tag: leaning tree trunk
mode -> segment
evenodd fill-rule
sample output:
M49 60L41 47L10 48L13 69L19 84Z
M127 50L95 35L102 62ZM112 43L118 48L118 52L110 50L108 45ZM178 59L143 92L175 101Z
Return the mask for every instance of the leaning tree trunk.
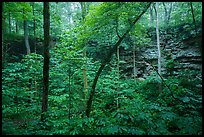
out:
M44 58L43 75L43 92L42 101L42 105L41 122L46 121L46 119L47 115L46 115L48 108L48 98L49 82L49 55L50 57L49 52L50 36L50 19L49 6L49 2L44 2L43 16L44 26Z
M156 2L156 11L155 9L156 13L156 28L157 42L158 56L158 72L161 76L161 56L160 45L159 30L159 24L158 9L158 2ZM162 92L161 85L161 83L159 83L159 88L160 94Z
M89 117L91 111L91 107L93 99L95 92L96 85L99 77L102 71L106 64L110 62L112 55L112 54L116 52L117 48L120 44L122 41L130 31L135 24L147 10L149 7L151 3L150 1L147 6L143 11L134 21L130 27L123 35L113 47L113 48L110 49L108 55L106 56L99 69L97 72L92 85L92 89L88 100L87 101L86 116Z

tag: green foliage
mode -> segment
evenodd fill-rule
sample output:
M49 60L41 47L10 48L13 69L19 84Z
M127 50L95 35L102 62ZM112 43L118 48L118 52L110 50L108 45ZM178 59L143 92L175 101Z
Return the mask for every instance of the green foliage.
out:
M145 80L134 80L130 78L122 78L122 73L121 68L117 69L117 57L113 56L111 62L105 67L100 76L96 86L96 92L93 99L90 117L86 117L85 113L87 100L92 89L92 84L97 71L101 64L98 60L102 60L106 56L107 52L118 40L116 29L118 24L118 32L120 36L127 30L131 23L143 9L146 3L119 2L117 3L112 2L106 3L91 3L84 21L80 21L80 9L76 10L71 17L75 23L66 25L60 24L64 21L59 14L66 10L63 4L51 3L51 33L60 36L59 43L54 47L50 51L49 88L47 120L44 124L40 121L43 84L43 56L38 54L33 53L23 56L21 62L9 63L2 70L2 128L3 134L7 135L181 135L198 135L202 134L202 91L196 86L202 83L198 77L202 73L199 71L193 71L187 70L180 72L177 77L170 76L164 77L165 83L160 79L156 72L151 73ZM124 40L120 46L127 50L134 44L138 46L148 45L149 41L147 34L147 26L148 15L145 14ZM188 31L193 33L193 29L188 25L181 25L181 16L185 16L184 21L191 21L189 8L185 2L180 4L176 4L177 8L180 6L184 9L174 9L171 22L182 26L181 39L189 37ZM4 16L7 17L10 10L13 18L20 19L23 15L14 14L15 6L19 7L16 10L26 9L26 16L29 16L32 10L31 3L10 3L6 2L6 7ZM37 3L35 9L40 11L36 12L37 34L42 35L42 14L42 3ZM167 55L165 67L170 71L176 67L177 63L170 55ZM87 66L88 91L88 95L85 99L84 86L84 77L83 70L85 65ZM200 9L195 9L196 20L201 19ZM18 39L18 35L9 34L11 37L4 35L10 39ZM86 59L83 55L83 48L86 48L87 54ZM200 8L200 3L193 3L194 7ZM74 7L78 3L70 3L69 8ZM162 93L159 92L159 86L160 82L162 86ZM58 11L58 6L62 7L62 11ZM120 60L120 65L125 61Z

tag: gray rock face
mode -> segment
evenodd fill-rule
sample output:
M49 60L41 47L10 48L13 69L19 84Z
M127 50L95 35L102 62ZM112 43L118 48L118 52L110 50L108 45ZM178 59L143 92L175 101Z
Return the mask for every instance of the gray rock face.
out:
M185 39L181 39L177 37L174 36L174 33L167 34L161 36L160 42L161 40L161 55L162 59L161 62L162 70L162 74L165 76L175 75L175 76L179 75L179 73L185 70L200 70L201 72L202 66L202 56L201 50L202 36L193 37L189 37ZM135 60L136 64L137 74L135 77L142 78L149 75L153 70L150 64L148 63L149 62L157 69L157 67L158 61L157 63L158 55L157 48L155 40L152 45L148 46L144 46L139 49L140 50L135 51L136 55ZM133 73L133 52L131 48L128 50L121 50L120 56L122 56L121 60L125 59L124 60L126 63L121 64L121 68L125 77L131 77ZM165 42L165 35L169 38ZM168 74L169 71L172 71L172 73ZM148 62L146 62L145 60L149 61ZM170 36L171 39L169 39Z

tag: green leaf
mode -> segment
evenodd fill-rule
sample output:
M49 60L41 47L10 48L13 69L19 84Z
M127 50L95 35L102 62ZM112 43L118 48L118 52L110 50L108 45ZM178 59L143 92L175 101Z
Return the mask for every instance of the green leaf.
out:
M182 97L181 100L185 103L189 102L190 100L190 98L186 96L187 97Z

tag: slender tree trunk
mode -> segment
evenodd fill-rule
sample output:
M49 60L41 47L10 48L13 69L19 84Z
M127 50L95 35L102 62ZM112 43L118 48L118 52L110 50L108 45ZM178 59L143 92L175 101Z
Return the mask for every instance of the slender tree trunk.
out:
M116 105L117 109L119 109L119 95L120 87L119 83L120 77L120 68L119 70L120 64L119 65L120 61L120 56L119 47L118 45L117 52L117 72L118 76L116 77L118 77L117 86L117 103L116 101L117 105L117 107Z
M172 7L173 7L173 3L171 1L170 6L168 11L166 4L165 6L165 2L162 2L165 12L164 17L164 23L165 21L167 28L169 25L171 15Z
M84 62L83 75L84 79L83 77L84 82L84 86L85 100L86 100L88 93L88 86L87 73L87 62L86 51L86 47L84 47L83 54L83 58L85 59Z
M158 2L156 2L156 27L157 41L158 55L158 72L161 76L161 56L160 45L159 30L159 24L158 9ZM159 88L160 94L162 92L161 85L161 83L159 83Z
M18 34L18 20L15 21L16 30L16 34Z
M119 39L121 38L118 30L118 17L116 17L116 33Z
M30 49L28 37L27 21L27 20L25 16L25 12L23 9L24 19L24 35L25 43L27 54L30 54ZM29 85L28 85L30 92L32 89L32 78L30 78L29 81ZM29 95L28 103L31 103L31 98ZM31 67L32 64L28 65Z
M71 66L69 64L69 72L68 70L69 74L69 103L68 116L69 121L71 118Z
M167 21L168 25L169 25L171 14L173 7L173 3L171 1L170 5L170 9L169 9Z
M33 12L33 18L34 16L33 21L33 26L34 40L34 51L36 54L36 44L35 46L36 42L36 26L35 13L35 2L33 2L33 8L32 6Z
M49 80L49 59L50 57L49 52L50 36L50 17L49 6L49 2L44 2L43 11L44 30L44 57L43 74L43 92L42 101L42 105L41 122L46 121L47 115L46 115L48 108L48 102Z
M136 70L135 57L135 43L133 46L133 71L134 81L136 81Z
M3 64L4 60L4 49L3 51L4 45L4 41L3 43L4 39L3 40L4 36L3 38L4 33L5 21L4 14L2 14L3 18L2 19L3 24L2 29L2 67L4 63ZM4 8L4 2L2 2L2 12L5 13L3 12Z
M34 16L33 21L33 31L34 35L33 33L34 37L34 51L36 54L36 26L35 13L35 3L34 1L32 6L33 12L33 18ZM35 96L37 96L37 87L36 80L36 76L34 76L34 88L36 92Z
M30 54L30 49L28 37L28 33L27 24L27 20L25 16L25 12L23 9L24 19L24 35L25 43L27 54Z
M164 9L165 13L164 11L165 15L164 13L164 22L167 23L168 15L167 6L166 8L165 2L162 2Z
M194 13L194 11L193 6L191 1L190 4L191 10L193 21L195 28L196 36L197 34L197 30L195 18Z
M150 27L153 28L154 19L153 14L153 6L154 8L153 2L150 6L149 11L150 9ZM152 33L150 45L153 45L154 37L153 33Z
M83 74L84 88L84 95L85 101L87 99L88 91L88 87L87 72L87 61L86 52L86 48L84 45L83 53L84 63ZM81 10L82 14L82 21L86 20L85 19L86 11L86 6L85 2L80 2L81 8L82 12Z
M8 33L8 27L9 27L6 22L6 18L5 9L4 2L2 2L2 9L3 15L2 13L3 19L2 17L3 21L2 24L3 22L2 26L3 24L2 28L2 32L3 30L2 35L2 62L5 66L7 63L7 53L8 49L7 51L8 47L7 44L4 44L4 34Z
M151 4L149 9L150 11L150 26L153 27L153 20L154 22L153 13L153 5Z
M9 33L11 33L11 12L9 10Z
M27 23L27 20L24 20L24 35L25 43L27 54L30 54L30 49L28 37Z
M122 41L130 31L135 24L147 10L149 7L151 3L150 1L147 6L142 12L134 21L131 25L130 27L123 35L113 47L113 48L110 49L108 55L106 56L99 69L97 72L92 85L92 89L88 100L87 101L86 116L89 117L91 111L91 107L93 99L95 92L96 85L99 77L102 71L106 64L110 62L112 55L112 54L116 52L117 48L120 44Z

